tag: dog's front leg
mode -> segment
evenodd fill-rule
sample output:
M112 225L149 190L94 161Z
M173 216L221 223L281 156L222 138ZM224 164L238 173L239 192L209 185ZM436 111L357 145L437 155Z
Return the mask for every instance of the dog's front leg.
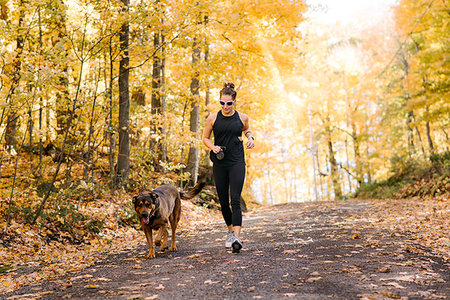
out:
M152 233L152 229L145 226L144 229L145 234L147 241L149 249L149 254L148 252L147 258L154 258L155 256L154 248L153 246Z
M162 236L162 241L160 250L163 251L167 248L168 248L167 243L168 239L167 224L165 224L161 227L160 232Z
M177 250L176 245L176 225L173 223L171 223L171 229L172 233L171 238L171 248L170 246L169 251L175 251Z

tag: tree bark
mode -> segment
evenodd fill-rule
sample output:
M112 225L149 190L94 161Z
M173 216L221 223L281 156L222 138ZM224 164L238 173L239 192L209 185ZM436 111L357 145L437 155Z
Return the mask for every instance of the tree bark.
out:
M205 106L209 116L210 112L209 107L208 107L210 103L210 88L208 74L205 77ZM209 43L206 37L205 39L205 46L204 44L205 50L205 57L204 59L207 66L209 72ZM207 17L209 16L205 16L204 21L205 28L207 26L209 18Z
M200 74L199 73L198 66L200 59L201 48L201 44L198 37L194 37L193 46L192 58L192 62L194 73L191 82L191 91L192 97L191 102L190 125L190 130L196 140L198 140L199 126L199 78ZM187 170L190 174L190 183L195 184L197 181L199 162L197 141L189 148L189 154L187 166Z
M113 116L113 99L112 95L114 74L114 63L112 49L112 36L109 40L109 58L105 50L104 57L105 64L104 71L104 80L106 88L106 93L105 97L108 104L108 124L107 135L109 143L109 155L110 189L111 201L114 196L115 185L114 182L114 169L115 153L116 141L114 137ZM109 77L108 79L107 70L109 67ZM106 66L108 62L109 66Z
M7 1L0 1L0 20L5 20L5 22L8 18L8 10Z
M5 130L5 144L7 149L11 149L13 148L15 149L17 145L16 134L17 129L18 125L18 120L19 118L16 113L17 112L13 112L8 115L7 122Z
M429 146L431 154L434 154L435 151L434 150L433 139L432 141L431 135L430 122L428 121L426 121L426 133ZM428 105L426 108L427 115L429 110L428 107Z
M129 157L130 153L129 136L129 109L130 105L129 88L129 54L128 50L129 46L129 22L127 19L122 25L119 35L120 43L121 57L119 65L119 149L117 166L116 181L119 180L120 185L129 178ZM127 15L129 8L129 0L121 0L124 6L123 11Z
M44 105L42 96L39 96L39 162L38 166L39 170L38 173L40 178L41 174L41 170L43 154L43 141L42 137L43 119L43 107ZM42 56L42 48L43 44L42 39L42 27L41 12L41 8L39 7L38 11L39 33L39 38L40 56ZM39 73L40 71L40 66L39 64Z
M356 167L355 171L356 175L356 179L358 183L358 187L360 187L363 181L363 168L360 150L360 143L359 145L357 130L356 125L353 121L351 125L352 127L352 135L354 150L355 161Z
M412 156L415 151L414 140L413 129L411 125L413 121L414 115L412 109L407 112L406 124L407 128L407 136L408 152L410 157L413 157ZM400 52L402 65L403 65L404 74L404 78L406 93L406 107L408 107L408 103L410 98L409 85L409 65L402 48Z
M161 51L162 55L161 60L161 110L163 121L161 130L162 140L160 144L161 146L161 153L162 155L160 159L164 162L168 161L167 160L167 148L166 125L166 82L165 78L166 62L165 56L166 52L165 43L165 37L164 33L161 33L161 40L162 46Z
M92 143L91 141L93 137L94 131L94 123L93 125L95 114L95 110L98 94L97 96L99 81L100 83L101 73L101 66L99 62L98 71L98 75L96 80L93 100L91 109L91 113L89 123L88 139L87 144L87 150L86 154L84 158L84 163L85 161L84 168L83 178L86 182L88 179L89 167L93 150Z
M160 42L160 36L159 32L156 32L153 39L154 43L155 54L153 57L152 85L151 109L153 115L160 115L161 113L160 89L161 85L161 61L158 49L161 47Z
M156 154L155 158L156 158L155 166L159 166L159 161L165 161L166 157L164 147L163 123L162 117L163 111L162 98L161 100L162 78L163 68L162 64L163 60L162 43L162 33L157 31L154 35L154 44L155 54L153 57L152 86L152 95L151 110L154 117L153 131L161 138L157 139L152 139L151 144L151 148L155 150Z
M328 128L327 130L328 134L328 143L329 157L329 161L331 168L331 177L333 185L335 196L335 198L339 198L342 196L342 192L339 180L340 177L337 162L335 158L332 141L331 138L331 132Z
M56 36L52 41L52 45L54 49L58 49L59 54L57 63L55 62L56 67L60 69L57 78L57 83L59 87L56 92L55 108L57 125L56 130L58 136L64 135L70 113L69 78L68 79L69 59L69 53L64 45L64 41L66 33L66 21L67 17L65 9L65 5L62 0L51 1L51 3L53 14L51 19L54 24L50 24L55 27ZM67 143L71 144L75 141L69 138Z
M21 76L22 56L24 48L24 43L25 39L22 32L23 28L23 24L25 16L24 9L24 2L21 0L18 4L19 13L18 28L19 31L17 35L16 42L16 54L13 63L13 70L11 74L9 74L11 77L11 83L10 88L6 97L5 103L9 104L16 89L19 85L20 80ZM9 111L7 113L7 122L5 130L5 145L7 149L15 148L17 143L16 138L16 132L18 125L18 120L17 111L15 110L14 105L9 105ZM5 109L7 107L6 105L2 112L0 120L0 126L3 122L5 113ZM6 13L8 10L1 9Z

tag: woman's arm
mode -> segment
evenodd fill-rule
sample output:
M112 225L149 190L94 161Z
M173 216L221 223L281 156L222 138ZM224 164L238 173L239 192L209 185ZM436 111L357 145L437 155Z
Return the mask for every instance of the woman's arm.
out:
M248 139L247 144L247 149L255 148L254 147L254 138L250 129L249 120L249 118L246 114L242 114L240 113L241 120L244 126L243 125L243 130L244 134L247 138Z
M211 140L211 135L213 128L213 123L215 120L216 114L211 114L207 118L203 134L203 139L202 139L204 144L215 153L217 153L221 151L221 148L218 146L214 145L214 144Z

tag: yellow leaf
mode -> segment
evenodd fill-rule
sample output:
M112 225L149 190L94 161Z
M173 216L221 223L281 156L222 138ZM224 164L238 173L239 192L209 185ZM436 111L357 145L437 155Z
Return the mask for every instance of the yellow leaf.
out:
M88 284L90 285L86 285L85 288L94 289L100 288L99 287L99 286L92 284Z

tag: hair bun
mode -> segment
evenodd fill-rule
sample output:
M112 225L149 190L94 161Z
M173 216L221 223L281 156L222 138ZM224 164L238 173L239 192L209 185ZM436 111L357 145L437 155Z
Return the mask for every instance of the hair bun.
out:
M235 87L234 83L230 82L228 82L224 84L224 88L227 88L234 89Z

